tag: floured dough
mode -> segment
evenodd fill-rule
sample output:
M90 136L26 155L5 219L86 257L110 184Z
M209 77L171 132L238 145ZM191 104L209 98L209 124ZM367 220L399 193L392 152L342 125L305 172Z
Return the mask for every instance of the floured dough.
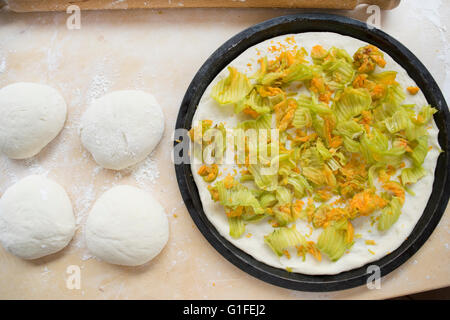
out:
M149 261L159 254L167 242L169 234L168 221L163 208L150 194L136 187L123 185L114 187L103 194L95 203L87 220L85 233L87 246L90 252L102 260L114 264L132 266L140 265Z
M32 175L24 178L7 189L0 200L0 242L3 247L13 254L25 259L36 259L56 252L64 248L73 237L75 229L75 221L71 203L65 191L59 184L42 176Z
M34 83L18 82L6 86L0 89L0 152L13 159L23 159L31 157L38 153L51 141L56 137L63 127L66 117L67 108L63 97L54 89L46 85Z
M164 117L160 107L153 95L138 90L125 90L110 93L94 101L84 114L82 118L80 131L82 144L92 155L97 163L101 166L108 169L120 170L131 166L141 161L150 154L159 142L162 136L164 128Z

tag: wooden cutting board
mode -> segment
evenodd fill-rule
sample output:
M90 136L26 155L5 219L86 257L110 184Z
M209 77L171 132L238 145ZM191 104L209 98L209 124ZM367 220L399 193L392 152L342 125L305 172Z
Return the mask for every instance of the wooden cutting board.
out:
M0 194L18 178L31 174L44 174L61 184L67 191L73 203L75 213L80 222L80 229L69 246L57 254L32 261L25 261L10 254L0 247L0 299L276 299L382 299L450 285L450 207L429 239L419 251L399 268L383 278L380 290L370 290L365 286L343 291L323 293L297 292L268 284L245 273L226 260L212 247L195 226L181 198L171 158L173 142L172 134L181 101L194 75L211 53L232 36L252 25L288 13L289 10L268 9L250 10L243 9L223 10L196 9L192 10L117 10L91 11L83 13L80 29L71 30L66 27L66 20L69 15L64 12L47 12L28 14L0 11L0 87L20 80L47 84L59 90L67 102L68 114L65 130L31 162L0 160ZM81 117L92 99L112 91L125 89L144 90L153 93L164 109L166 132L156 151L136 177L134 173L119 176L110 171L98 169L95 162L84 150L79 142L78 125ZM166 210L170 225L170 239L163 252L150 263L140 267L119 267L90 258L82 237L83 224L94 202L106 189L118 184L135 185L153 194ZM383 31L394 35L421 58L441 86L445 86L445 63L439 57L445 55L445 38L441 38L434 19L427 19L428 12L420 9L416 6L403 0L401 8L392 11L383 23ZM69 289L66 284L68 266L79 266L81 271L81 289ZM367 18L366 9L342 12L347 16L363 20ZM443 1L436 17L445 22L445 12L450 11L450 2Z
M355 8L358 4L374 4L385 10L393 9L398 6L401 0L275 0L177 0L154 0L150 1L144 0L8 0L0 0L0 6L7 6L11 10L17 12L50 11L65 11L69 5L77 5L83 10L112 9L158 8L176 8L187 7L196 8L219 7L251 7L249 8L262 7L297 8L345 9L350 10Z

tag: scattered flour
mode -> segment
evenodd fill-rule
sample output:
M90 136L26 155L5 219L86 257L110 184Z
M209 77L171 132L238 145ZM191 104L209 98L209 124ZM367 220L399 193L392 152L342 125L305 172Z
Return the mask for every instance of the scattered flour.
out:
M84 239L84 229L83 227L87 219L88 213L94 202L96 198L96 194L92 183L88 183L90 184L80 186L76 184L72 185L72 189L71 192L74 197L73 202L74 209L76 217L76 221L77 231L74 238L71 243L73 247L82 249L82 260L84 261L93 257L87 250Z
M139 186L143 187L149 182L154 184L160 175L158 168L157 162L152 158L152 155L150 155L141 163L132 169L132 174L136 181Z
M62 47L61 41L57 41L58 31L59 30L55 30L49 44L47 51L47 68L49 73L56 71L57 71L60 65L60 61L62 57L61 47Z
M9 178L7 179L2 179L0 186L1 187L0 191L4 191L11 185L18 181L25 176L34 174L39 175L47 176L50 171L50 169L40 165L35 156L25 160L12 160L3 155L0 155L0 171L2 174L3 178Z
M93 184L88 184L87 186L79 187L76 185L73 186L73 194L78 198L74 203L74 209L76 212L77 217L76 220L77 227L84 223L87 218L87 214L93 203L95 199L95 195L94 188Z
M30 172L30 174L33 174L47 176L51 169L45 168L39 164L35 157L32 158L24 160L24 162Z
M444 18L441 13L443 2L440 0L424 2L425 1L410 1L410 11L414 14L416 19L421 20L428 20L436 28L430 31L438 30L438 34L436 34L441 40L442 46L440 49L440 53L436 57L441 61L442 65L445 70L445 77L441 88L445 97L448 101L450 97L450 44L448 40L448 31L445 25L446 20Z
M113 83L112 79L115 74L113 66L107 58L105 57L95 66L91 82L86 94L86 104L92 103L92 100L96 99L108 92L108 90L112 87Z
M6 69L6 58L4 57L2 57L0 61L0 73L3 73Z
M88 99L91 101L97 98L98 98L107 92L109 87L111 86L111 83L109 79L103 74L95 74L92 80L91 85L89 90Z

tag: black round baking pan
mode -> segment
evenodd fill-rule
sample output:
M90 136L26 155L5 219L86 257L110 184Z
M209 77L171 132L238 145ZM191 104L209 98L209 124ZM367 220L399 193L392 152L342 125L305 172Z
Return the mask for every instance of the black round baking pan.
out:
M220 71L248 48L265 40L284 34L310 32L314 31L333 32L353 37L375 45L388 54L407 71L409 75L418 85L431 105L439 110L433 117L439 129L439 142L443 151L438 159L432 193L423 214L410 235L398 249L379 260L368 264L359 268L333 275L308 275L293 273L264 264L233 245L221 236L205 215L196 185L192 176L190 163L176 164L175 169L180 190L187 208L196 225L213 247L229 261L252 276L278 286L303 291L331 291L347 289L364 284L372 274L367 272L368 265L380 266L381 275L384 276L398 267L418 251L434 230L444 212L448 202L450 192L449 123L449 110L440 89L427 69L405 46L384 32L359 21L342 16L317 13L306 13L275 18L250 27L230 39L212 54L196 74L185 95L180 108L175 128L190 129L193 116L201 97L207 87Z

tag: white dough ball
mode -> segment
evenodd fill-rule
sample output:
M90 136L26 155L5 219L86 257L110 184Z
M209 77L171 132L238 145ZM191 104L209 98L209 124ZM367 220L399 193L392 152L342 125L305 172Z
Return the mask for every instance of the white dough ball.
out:
M108 169L120 170L131 166L145 159L153 150L161 139L164 129L164 118L161 108L153 95L138 90L124 90L110 93L94 101L84 114L82 118L80 131L82 144L90 152L97 163L101 166Z
M35 174L24 178L7 189L0 200L0 242L3 247L16 256L26 259L36 259L56 252L64 248L71 240L75 231L75 220L70 199L63 188L55 182L47 178Z
M87 246L90 252L102 260L114 264L132 266L140 265L149 261L159 254L168 241L169 232L168 221L163 208L160 203L148 193L136 187L124 185L114 187L103 194L95 203L88 217L85 233Z
M66 117L67 109L65 101L58 91L49 86L35 83L20 82L4 86L0 91L0 152L13 159L23 159L31 157L38 153L51 141L56 137L63 127Z

